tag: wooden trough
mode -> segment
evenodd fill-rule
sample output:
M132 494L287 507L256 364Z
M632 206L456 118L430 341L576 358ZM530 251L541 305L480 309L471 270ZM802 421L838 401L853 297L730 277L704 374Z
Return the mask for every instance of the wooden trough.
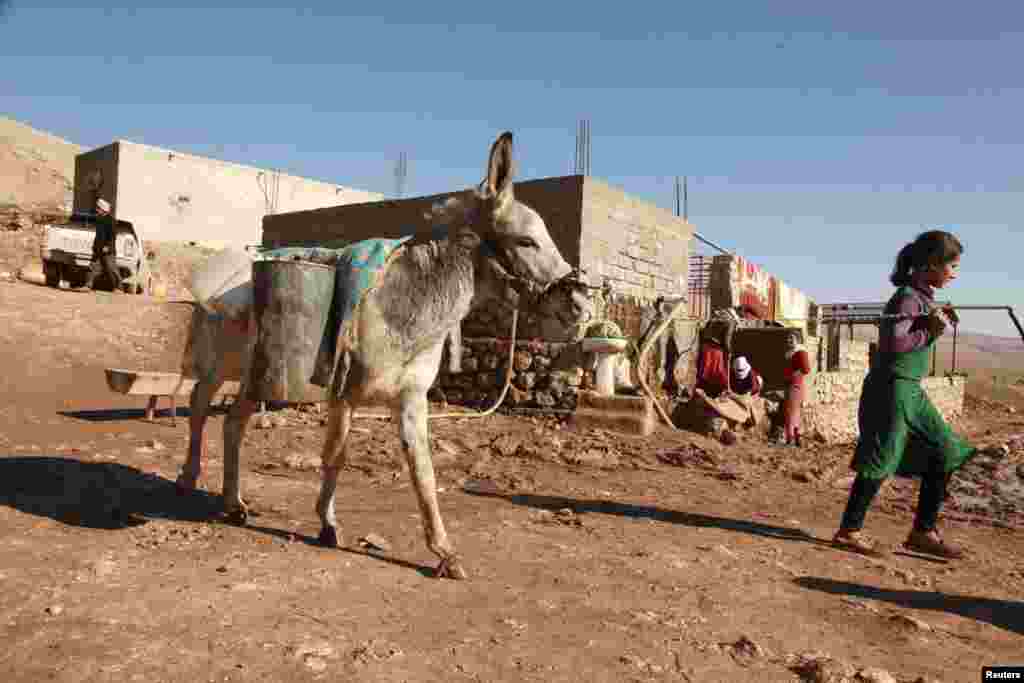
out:
M185 377L178 373L147 371L134 371L119 369L105 369L108 387L114 392L129 395L148 395L149 399L146 410L146 420L153 420L159 396L169 397L171 409L172 425L176 425L177 396L190 394L198 379ZM220 398L222 402L229 396L238 396L241 382L228 380L223 383L215 398Z

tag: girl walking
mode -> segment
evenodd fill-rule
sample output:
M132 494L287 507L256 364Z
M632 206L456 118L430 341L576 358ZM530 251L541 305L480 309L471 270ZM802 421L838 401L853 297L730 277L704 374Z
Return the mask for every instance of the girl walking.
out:
M953 234L937 230L923 233L900 250L890 281L897 289L885 308L885 314L904 314L908 318L881 322L877 357L863 384L858 417L860 435L851 466L857 473L840 526L832 542L840 547L867 554L877 554L877 543L861 531L867 510L884 480L891 475L922 477L914 525L904 546L909 549L948 558L961 558L963 551L942 538L936 526L950 476L978 452L951 431L922 388L919 381L928 373L933 346L946 329L944 317L956 323L954 310L932 310L934 291L955 281L964 248Z

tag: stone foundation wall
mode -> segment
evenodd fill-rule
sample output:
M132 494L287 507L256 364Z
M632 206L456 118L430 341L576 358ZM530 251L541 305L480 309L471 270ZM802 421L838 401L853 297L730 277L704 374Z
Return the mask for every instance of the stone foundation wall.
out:
M861 371L843 372L813 373L809 378L809 384L804 404L802 421L804 434L822 439L828 443L844 443L856 441L858 435L857 416L861 390L866 372ZM925 391L946 420L962 415L964 407L965 379L961 377L928 377L921 381Z
M575 410L578 392L585 380L584 357L578 344L572 343L523 340L516 342L513 360L513 380L503 406L521 408ZM446 373L447 359L442 360L442 370L433 388L440 389L449 403L475 407L489 407L497 398L504 384L508 364L510 343L507 339L493 338L463 338L462 361L462 373Z

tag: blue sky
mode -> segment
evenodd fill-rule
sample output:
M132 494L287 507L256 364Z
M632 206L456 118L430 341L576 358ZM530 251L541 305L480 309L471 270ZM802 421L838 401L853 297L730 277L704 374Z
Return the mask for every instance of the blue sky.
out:
M577 119L592 120L592 173L649 201L672 207L674 175L689 175L689 216L700 233L741 253L822 302L883 300L890 293L887 277L897 250L924 226L945 225L966 243L961 279L943 294L959 303L1024 305L1024 166L1024 3L880 2L722 2L711 8L687 3L534 3L369 3L359 12L337 2L309 2L306 9L179 3L173 8L145 2L97 7L0 0L0 113L90 147L124 138L390 193L394 160L403 150L409 156L408 194L425 194L467 187L480 179L488 145L502 129L515 131L520 179L568 174L572 169ZM965 315L965 328L1008 336L1015 334L1005 315Z

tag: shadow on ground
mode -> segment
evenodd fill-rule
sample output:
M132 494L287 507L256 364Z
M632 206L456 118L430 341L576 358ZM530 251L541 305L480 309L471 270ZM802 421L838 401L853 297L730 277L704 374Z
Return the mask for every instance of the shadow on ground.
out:
M104 529L117 529L144 523L147 517L195 521L208 520L219 513L221 506L220 497L199 490L180 495L173 481L119 463L91 463L63 457L37 456L0 456L0 503L25 513L48 518L73 526Z
M794 579L795 583L801 587L837 595L849 595L861 598L888 602L905 608L942 611L987 623L1016 634L1024 635L1024 603L1020 602L962 595L952 595L935 591L894 590L818 577L805 576Z
M222 497L200 490L179 493L174 481L118 463L93 463L57 456L0 456L0 504L24 513L47 518L75 527L114 530L145 524L150 519L207 522L222 518ZM433 568L356 547L343 547L342 552L366 556L395 566L414 570L424 576L434 576ZM262 524L246 524L246 529L288 541L294 541L325 550L314 537Z
M822 544L823 542L803 530L777 526L750 521L682 511L603 500L583 500L557 496L505 493L466 487L464 492L474 495L501 498L514 504L555 511L567 508L576 513L597 513L636 518L643 518L701 528L712 528L778 539Z
M146 410L138 408L121 408L115 409L78 410L74 411L57 411L60 416L97 423L140 420L145 418ZM189 418L190 412L187 407L178 407L175 413L176 418ZM155 410L154 418L171 417L170 408ZM225 411L218 406L211 409L210 415Z

